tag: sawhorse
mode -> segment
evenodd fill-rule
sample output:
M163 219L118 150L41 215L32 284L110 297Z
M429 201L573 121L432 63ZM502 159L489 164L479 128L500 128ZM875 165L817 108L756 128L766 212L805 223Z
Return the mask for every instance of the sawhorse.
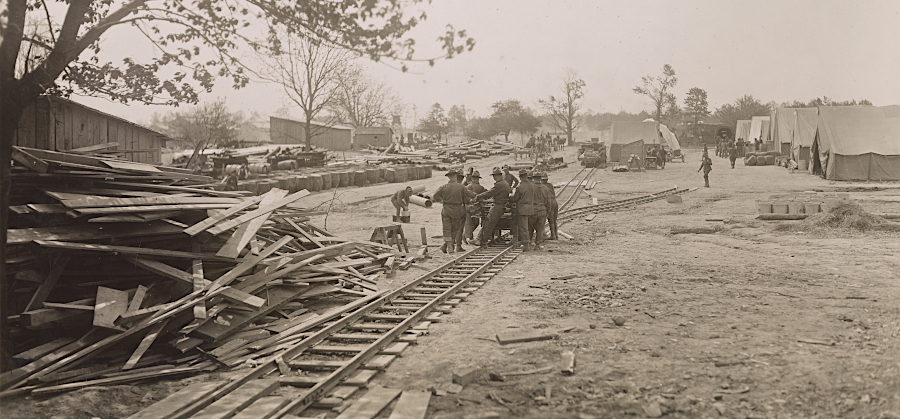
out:
M373 232L370 241L385 244L390 246L397 245L398 251L409 252L407 242L401 226L398 224L376 227Z

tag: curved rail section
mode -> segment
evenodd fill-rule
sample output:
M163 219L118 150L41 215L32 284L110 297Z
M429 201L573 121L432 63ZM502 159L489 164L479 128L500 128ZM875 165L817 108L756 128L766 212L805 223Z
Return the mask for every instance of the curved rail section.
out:
M596 213L612 211L651 202L665 198L670 195L679 195L696 190L698 188L684 189L679 190L676 188L672 188L660 192L633 198L576 208L559 212L558 223L562 224L584 215L592 213Z
M425 274L399 289L375 294L320 316L328 321L321 324L317 330L302 334L302 340L285 343L278 352L261 361L257 367L217 389L192 397L193 401L182 406L171 406L164 417L174 419L228 417L234 415L252 417L280 418L290 414L298 414L324 397L363 367L369 369L371 363L388 364L415 336L404 333L424 321L438 321L441 313L448 312L518 256L520 250L502 245L473 249ZM252 404L255 400L270 394L279 384L305 388L297 397L265 398L266 403ZM149 413L154 406L134 415L133 419L158 416L141 416ZM266 377L279 371L284 377L280 379ZM230 409L226 414L222 415L223 409Z
M585 176L579 180L579 176L587 169L583 168L562 188L557 195L557 197L563 194L564 190L570 186L574 186L574 189L567 199L559 205L560 211L563 211L570 206L574 204L584 188L584 184L589 180L597 168L591 168ZM573 181L577 181L574 184Z

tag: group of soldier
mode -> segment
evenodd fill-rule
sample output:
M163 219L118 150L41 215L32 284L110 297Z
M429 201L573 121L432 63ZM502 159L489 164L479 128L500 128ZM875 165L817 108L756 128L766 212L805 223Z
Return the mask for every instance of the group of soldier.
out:
M433 194L433 201L444 204L441 215L443 241L441 251L447 253L460 252L466 250L461 246L465 243L487 247L496 239L494 232L506 210L507 204L512 204L512 216L510 220L510 230L514 246L521 246L524 250L541 249L545 238L557 240L556 218L558 211L558 205L553 187L548 181L548 174L538 171L519 171L520 179L515 177L507 166L493 168L491 173L494 183L490 190L480 184L481 177L479 172L471 169L466 173L452 169L446 173L448 181ZM484 202L490 198L492 205L486 214ZM550 223L550 237L545 237L545 224ZM476 240L475 230L480 224L481 228Z

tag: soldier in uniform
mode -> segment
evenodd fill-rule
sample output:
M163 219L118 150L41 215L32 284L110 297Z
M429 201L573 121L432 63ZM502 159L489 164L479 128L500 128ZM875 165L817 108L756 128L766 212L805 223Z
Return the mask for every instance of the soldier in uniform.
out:
M547 190L541 184L541 175L539 171L535 171L530 174L531 182L534 188L535 204L535 214L529 217L529 235L533 237L535 250L540 250L543 246L545 229L544 227L547 222L547 209L550 205L550 199Z
M549 240L558 240L557 221L559 206L556 197L556 192L552 184L548 182L549 178L547 174L543 173L541 177L542 181L541 185L547 190L550 201L550 205L547 211L548 222L550 230L549 235Z
M401 214L401 208L404 212L409 210L409 206L410 196L414 193L411 187L407 186L406 188L398 191L392 195L391 200L392 205L396 208L395 216L399 217Z
M706 150L705 149L702 158L702 162L699 170L697 171L703 170L703 172L705 183L705 187L709 188L709 180L708 176L712 169L712 160L710 159Z
M473 199L467 207L467 216L464 231L464 239L471 243L474 242L474 231L481 223L482 209L480 203ZM471 175L471 183L465 187L471 193L470 197L476 196L486 191L486 188L480 184L480 173L477 171L473 171Z
M441 251L445 253L457 251L464 251L461 245L463 224L465 220L466 212L465 204L470 200L467 191L458 181L458 177L459 173L452 169L445 174L448 178L448 183L439 187L437 191L433 194L434 201L443 204L442 213L442 229L444 242L441 247Z
M503 177L511 188L515 188L520 184L519 180L515 176L510 173L510 167L507 165L503 165Z
M534 186L528 179L528 170L523 170L519 172L521 180L514 194L509 200L516 205L516 210L514 215L518 232L513 243L516 246L521 243L525 251L530 250L529 241L529 220L531 216L535 214L535 195Z
M479 237L479 244L486 247L491 241L493 237L493 232L503 214L511 192L511 188L504 178L502 171L498 167L494 167L492 171L492 176L495 183L491 189L476 196L477 200L493 199L493 206L484 221Z

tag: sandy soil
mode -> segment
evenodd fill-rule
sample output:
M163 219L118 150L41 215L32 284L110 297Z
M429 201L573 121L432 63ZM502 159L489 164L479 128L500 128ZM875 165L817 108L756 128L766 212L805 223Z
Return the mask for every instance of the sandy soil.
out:
M549 243L543 251L524 253L418 341L373 382L377 385L410 390L449 384L453 372L474 367L497 373L553 367L548 373L504 377L506 381L491 381L487 375L458 393L432 397L429 418L584 418L656 417L691 418L899 418L900 406L900 234L884 232L821 231L814 234L787 232L777 226L797 221L758 221L756 201L781 193L845 190L868 210L878 213L899 213L900 191L895 186L835 183L771 166L728 168L727 161L715 157L710 188L702 188L698 149L686 151L687 163L669 163L665 170L631 173L595 172L596 188L583 194L576 206L589 204L592 197L610 201L680 186L701 188L684 196L681 205L660 201L623 211L601 214L590 222L579 219L560 227L576 239ZM124 417L194 379L74 392L46 400L20 400L15 405L46 412L32 417ZM386 198L352 206L347 203L394 192L398 184L317 193L303 200L303 205L328 207L330 198L338 196L327 218L327 228L338 235L368 239L374 226L390 223L393 208ZM440 205L430 210L413 206L412 223L403 226L412 247L421 244L420 228L425 227L429 243L440 244ZM516 330L550 330L570 326L575 328L548 341L500 345L494 338L498 333ZM385 288L397 287L424 272L413 268L379 284ZM574 376L560 373L561 353L573 350L578 361ZM513 158L504 156L472 162L482 173ZM671 234L671 228L716 227L716 234ZM581 169L576 165L550 174L552 183L566 180ZM411 182L432 191L445 180L438 171L433 179ZM433 258L420 265L433 268L453 257L432 251ZM549 278L570 273L579 277L557 282ZM559 153L574 162L575 149ZM613 317L623 317L624 326L614 326ZM325 215L312 220L324 226Z

